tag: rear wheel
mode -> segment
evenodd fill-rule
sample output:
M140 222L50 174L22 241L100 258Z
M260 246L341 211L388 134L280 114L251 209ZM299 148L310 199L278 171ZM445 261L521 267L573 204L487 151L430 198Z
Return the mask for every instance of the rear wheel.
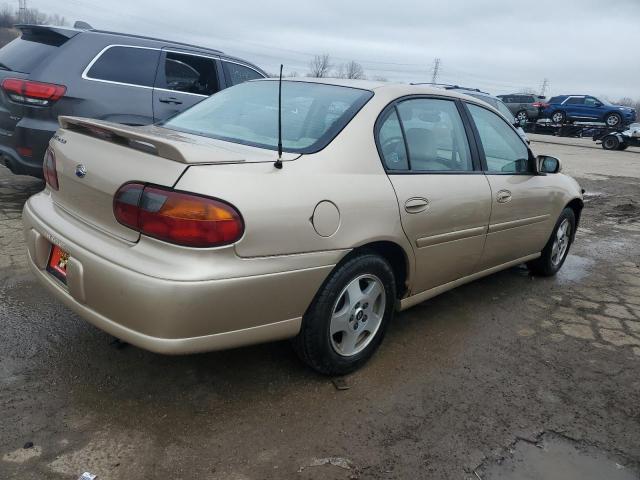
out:
M565 123L566 119L566 114L561 111L557 111L552 114L551 119L554 123Z
M554 228L552 235L542 251L541 256L537 259L527 263L528 268L534 275L547 276L553 276L560 270L567 256L574 236L576 221L575 213L571 208L567 207L562 212Z
M602 139L602 145L603 149L608 150L615 150L619 149L620 145L620 142L618 138L614 135L609 135Z
M300 333L293 340L294 347L301 359L316 371L329 375L342 375L357 369L369 359L381 343L394 312L396 293L395 281L392 268L384 258L372 253L366 253L352 257L334 271L318 293L304 316Z

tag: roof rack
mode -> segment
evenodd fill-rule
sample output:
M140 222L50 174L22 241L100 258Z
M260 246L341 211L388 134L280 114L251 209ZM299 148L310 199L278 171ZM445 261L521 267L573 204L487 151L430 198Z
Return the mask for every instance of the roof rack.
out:
M457 85L441 83L427 82L415 82L409 84L414 85L430 85L443 88L448 90L455 89L461 89L485 94L489 95L489 93L481 90L477 88L466 87Z
M139 39L147 40L164 42L169 43L173 45L178 45L213 52L221 54L225 53L223 51L207 47L200 46L182 42L170 40L162 39L154 37L126 33L103 30L95 29L91 29L90 32L124 36Z

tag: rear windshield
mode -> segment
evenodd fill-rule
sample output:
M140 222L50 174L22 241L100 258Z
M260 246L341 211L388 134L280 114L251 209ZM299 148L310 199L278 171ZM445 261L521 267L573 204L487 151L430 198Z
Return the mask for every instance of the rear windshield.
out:
M167 128L237 143L276 150L278 142L278 81L254 81L240 84L217 93L164 123ZM300 153L314 153L325 147L346 125L372 96L372 92L360 89L307 82L284 81L282 85L282 134L284 151Z
M25 73L29 73L41 63L45 59L54 53L60 45L66 41L66 38L56 34L38 33L24 34L0 49L0 68Z

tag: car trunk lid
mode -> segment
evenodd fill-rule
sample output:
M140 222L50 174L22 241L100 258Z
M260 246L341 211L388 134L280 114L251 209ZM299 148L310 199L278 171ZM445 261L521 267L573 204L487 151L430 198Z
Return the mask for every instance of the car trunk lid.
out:
M51 141L55 155L59 186L59 191L51 190L54 203L72 215L111 235L132 242L138 241L139 233L118 223L113 212L113 200L116 193L123 184L134 181L172 188L185 170L194 164L218 164L263 162L275 160L275 152L239 145L177 132L155 126L135 127L76 117L60 117L61 127ZM296 159L299 154L287 154L283 159Z

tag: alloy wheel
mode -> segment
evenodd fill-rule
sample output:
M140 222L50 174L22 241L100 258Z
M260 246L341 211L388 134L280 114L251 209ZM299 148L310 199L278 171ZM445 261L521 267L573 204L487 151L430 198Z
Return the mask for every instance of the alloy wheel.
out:
M571 225L568 219L566 217L561 223L556 232L551 252L551 261L554 266L558 266L562 261L566 253L569 246L571 233Z
M330 336L331 344L336 353L342 356L353 356L364 350L374 338L383 320L386 303L386 293L382 281L374 275L366 274L353 279L341 292L333 308L330 326Z
M619 117L616 115L611 115L607 117L606 121L607 125L612 127L618 125L620 121Z

